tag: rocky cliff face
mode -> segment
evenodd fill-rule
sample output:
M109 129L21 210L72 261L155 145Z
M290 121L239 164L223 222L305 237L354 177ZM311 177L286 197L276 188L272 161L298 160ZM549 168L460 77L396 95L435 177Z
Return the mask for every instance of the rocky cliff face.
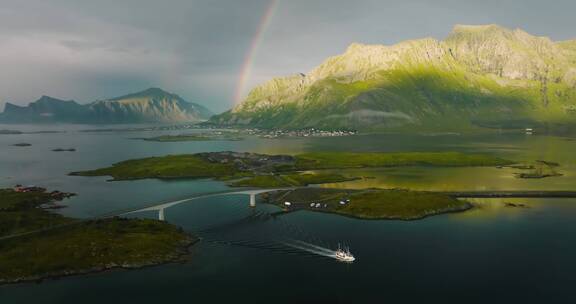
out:
M576 116L573 110L576 106L576 41L554 42L547 38L533 36L521 30L509 30L496 25L476 26L458 25L443 42L430 38L403 42L392 46L353 44L341 55L329 58L309 73L274 79L252 90L243 102L230 111L211 118L213 123L278 128L291 128L312 127L335 128L345 127L361 129L420 128L445 129L472 128L478 125L492 127L532 126L542 124L576 124Z
M47 96L42 96L41 98L25 107L14 105L10 103L6 103L4 111L0 116L0 121L5 122L23 123L46 122L60 121L61 122L71 122L77 117L85 117L88 113L86 108L72 100L65 101Z
M157 88L152 88L141 92L107 100L99 101L93 103L88 106L94 118L100 122L113 123L136 122L192 122L206 120L213 114L201 105L190 103L186 101L177 95L169 93Z
M74 123L119 123L196 122L208 119L213 114L203 106L193 103L189 103L177 95L169 93L157 88L153 88L144 91L107 100L97 101L84 106L72 101L65 101L45 96L25 107L22 107L7 103L4 112L0 116L0 121L15 123L57 122Z

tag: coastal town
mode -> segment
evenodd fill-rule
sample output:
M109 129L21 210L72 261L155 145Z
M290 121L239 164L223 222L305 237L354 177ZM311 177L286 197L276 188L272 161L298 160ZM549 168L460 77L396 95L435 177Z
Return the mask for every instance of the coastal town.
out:
M313 128L306 128L308 129L291 130L287 130L277 129L273 130L261 129L247 129L243 131L250 135L254 135L263 138L275 138L298 137L335 137L352 136L357 134L357 131L353 130L325 130Z
M197 155L211 163L228 164L233 164L239 171L274 171L279 166L293 166L297 158L289 155L271 155L243 152L223 151L225 152L212 152L200 153Z
M28 186L24 186L19 184L13 187L13 191L19 193L31 193L29 192L43 193L47 191L47 189L45 188L32 185ZM56 190L49 192L49 194L53 199L60 200L67 198L69 198L75 195L74 193L69 193Z

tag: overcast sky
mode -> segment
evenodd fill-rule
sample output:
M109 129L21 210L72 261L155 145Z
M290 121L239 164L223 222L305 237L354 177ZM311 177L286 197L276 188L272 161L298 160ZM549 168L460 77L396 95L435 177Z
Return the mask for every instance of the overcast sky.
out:
M233 97L242 63L261 18L270 0L0 0L0 109L6 101L24 105L42 95L76 100L82 103L117 96L151 87L160 87L180 95L190 101L199 102L220 113L233 105ZM256 53L248 88L271 77L309 71L327 57L341 53L352 42L391 44L402 40L427 37L444 38L455 24L476 24L495 23L512 28L520 27L531 33L561 40L576 38L576 1L572 0L280 0Z

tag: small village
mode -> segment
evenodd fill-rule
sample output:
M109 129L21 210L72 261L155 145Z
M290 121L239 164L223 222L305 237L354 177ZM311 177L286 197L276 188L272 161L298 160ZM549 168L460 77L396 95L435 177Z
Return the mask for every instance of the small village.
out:
M244 130L250 135L258 136L264 138L273 138L296 137L333 137L352 136L357 134L357 131L351 130L324 130L312 128L307 129L293 130L274 130L252 129L248 129Z
M267 155L255 153L239 152L226 151L224 152L217 152L199 153L198 156L203 158L212 163L233 164L238 169L242 171L270 171L275 167L281 165L291 165L295 163L295 157L288 155Z
M19 193L43 193L47 191L47 189L42 187L34 186L35 185L24 186L20 184L18 184L13 187L13 191ZM70 193L54 190L56 191L49 192L49 194L52 199L60 201L66 198L69 198L76 195L74 193Z

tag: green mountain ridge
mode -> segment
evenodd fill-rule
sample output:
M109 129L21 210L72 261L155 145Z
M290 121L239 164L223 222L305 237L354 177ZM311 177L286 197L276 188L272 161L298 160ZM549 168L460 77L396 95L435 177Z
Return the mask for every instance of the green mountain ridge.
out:
M158 88L152 88L139 92L110 99L97 101L84 105L71 100L67 101L45 96L26 106L19 106L7 103L4 111L0 116L0 122L13 123L117 123L150 123L163 122L167 123L178 122L197 122L207 120L212 114L209 110L198 104L188 102L175 94L169 93Z
M223 125L241 125L265 128L352 128L362 130L463 130L481 127L502 128L576 126L576 41L553 42L550 38L533 36L521 30L511 30L495 25L470 26L457 25L446 39L441 41L430 38L406 41L390 46L352 43L343 54L329 58L309 73L273 79L253 89L244 101L229 111L211 118L210 122Z

